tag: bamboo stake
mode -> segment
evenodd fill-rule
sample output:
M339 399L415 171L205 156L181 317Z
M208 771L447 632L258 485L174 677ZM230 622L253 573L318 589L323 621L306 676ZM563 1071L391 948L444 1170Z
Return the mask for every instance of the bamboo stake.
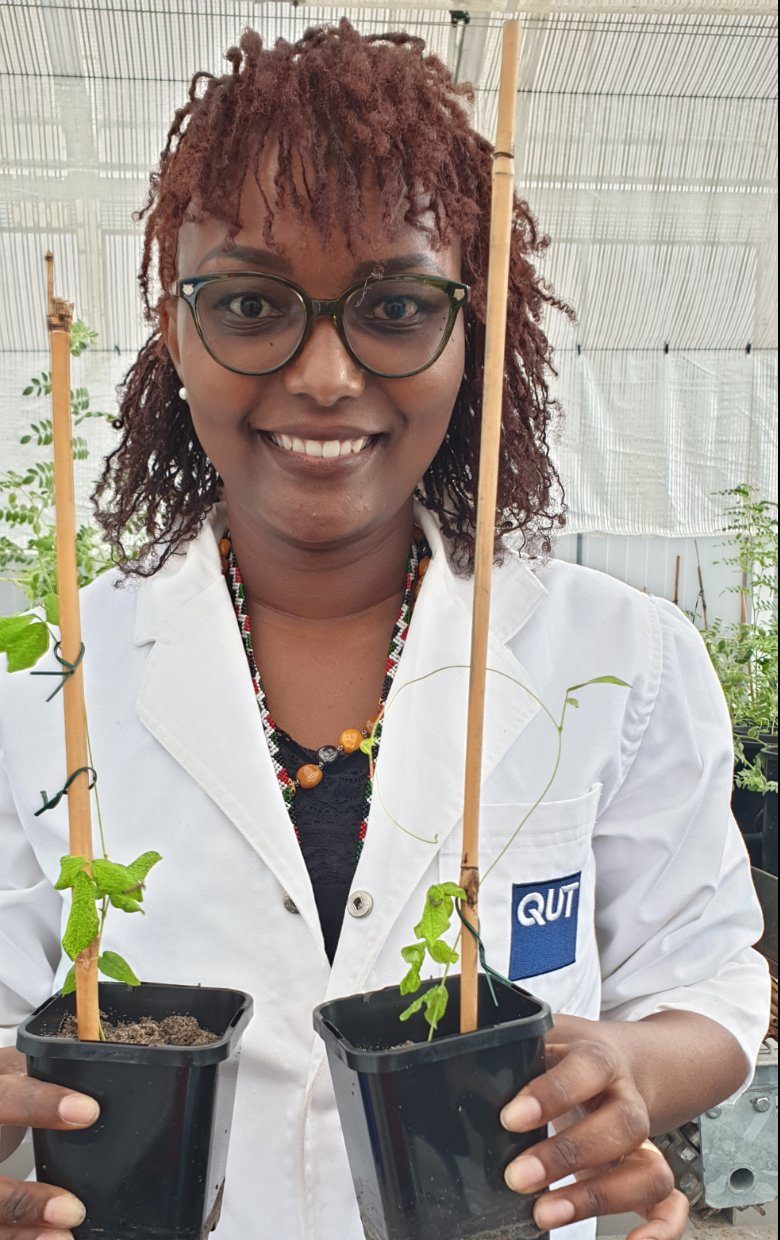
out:
M56 525L57 579L60 619L60 652L64 660L75 664L81 648L81 630L76 555L76 525L70 397L70 334L74 306L54 294L54 259L50 251L46 255L47 285L47 316L50 346ZM66 763L68 775L89 765L82 665L72 675L67 677L62 691L65 722ZM98 939L75 960L76 1003L79 1038L96 1042L100 1036L98 990ZM70 854L92 860L93 855L89 777L86 772L77 777L67 791Z
M694 543L697 566L697 573L699 588L699 595L702 605L702 617L704 629L708 629L708 616L706 598L700 557L698 545L698 541L694 538Z
M468 895L463 911L465 921L478 930L479 856L479 823L488 633L496 522L498 472L504 380L507 293L514 194L514 143L520 25L514 18L504 23L496 141L493 158L490 244L487 295L486 337L479 475L465 775L463 841L460 883ZM478 957L476 941L470 933L462 934L460 1032L472 1032L478 1028Z

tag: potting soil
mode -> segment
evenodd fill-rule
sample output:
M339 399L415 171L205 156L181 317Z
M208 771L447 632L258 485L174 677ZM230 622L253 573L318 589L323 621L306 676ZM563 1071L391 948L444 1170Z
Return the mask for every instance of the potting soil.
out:
M477 1230L470 1230L459 1234L452 1240L538 1240L542 1237L548 1237L549 1233L541 1232L532 1219L503 1225L496 1228L478 1229L480 1225L476 1224ZM385 1240L385 1234L374 1230L372 1226L363 1222L366 1240Z
M150 1017L131 1022L111 1022L102 1011L100 1015L102 1029L107 1042L154 1046L184 1046L188 1047L207 1045L217 1041L219 1036L202 1028L196 1018L188 1015L171 1015L159 1021ZM71 1015L63 1018L57 1035L71 1040L79 1040L76 1017Z

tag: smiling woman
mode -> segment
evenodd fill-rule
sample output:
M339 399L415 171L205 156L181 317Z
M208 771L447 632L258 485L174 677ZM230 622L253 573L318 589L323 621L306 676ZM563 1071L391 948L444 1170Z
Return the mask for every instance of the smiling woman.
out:
M219 1240L357 1240L363 1233L313 1009L327 1000L399 984L412 931L430 886L456 877L446 863L463 807L464 755L493 148L468 125L469 91L406 33L362 37L346 22L267 49L247 30L224 78L197 73L150 181L140 282L151 332L123 386L119 440L97 489L98 515L120 562L83 592L84 675L91 744L112 840L128 857L159 846L165 857L132 958L145 979L232 987L255 994L257 1014L245 1037ZM533 989L556 1013L545 1071L482 1123L509 1152L495 1194L542 1229L576 1221L589 1240L597 1213L645 1212L630 1240L680 1240L686 1205L646 1138L715 1105L747 1081L767 1022L767 968L751 949L762 928L743 845L728 812L733 760L725 702L700 639L677 608L544 554L563 505L547 442L552 361L541 313L562 305L538 280L531 261L544 245L526 205L514 197L482 797L490 864L480 897L480 931L491 966ZM16 1025L61 983L59 859L68 850L64 806L38 819L40 785L57 786L66 757L40 682L0 675L0 839L0 1035L14 1042ZM494 1240L494 1201L450 1077L441 1076L442 1143L427 1144L423 1158L461 1187L462 1240ZM24 1079L14 1051L0 1051L0 1124L89 1126L95 1106ZM0 1181L0 1240L78 1223L84 1210L53 1187ZM565 744L554 714L569 686L580 685L567 719ZM138 559L122 557L127 531L144 543Z
M127 524L140 521L148 536L144 554L128 568L146 574L195 533L218 494L223 462L210 455L210 425L226 436L229 421L241 420L247 447L254 433L270 432L313 443L369 437L373 463L350 475L382 511L392 502L381 482L401 467L396 494L413 492L435 512L460 562L471 564L484 340L491 164L491 146L471 129L460 102L473 97L418 40L403 34L361 37L343 20L337 29L312 31L299 43L266 49L252 31L228 55L233 71L226 77L196 74L187 104L176 114L145 209L146 229L141 284L153 333L128 377L120 406L124 439L109 460L98 494L102 526L119 550ZM547 546L548 532L560 519L561 497L544 438L552 408L546 380L552 358L539 318L546 303L561 305L539 282L529 260L545 246L527 207L515 201L508 315L507 405L499 496L505 531L515 530L532 550ZM284 479L272 470L257 478L255 502L278 514L276 492ZM312 506L309 522L317 538L330 538L331 524ZM347 425L328 427L321 410L352 410ZM267 376L261 381L229 377L238 373ZM178 397L183 378L190 401ZM353 509L343 494L343 516Z

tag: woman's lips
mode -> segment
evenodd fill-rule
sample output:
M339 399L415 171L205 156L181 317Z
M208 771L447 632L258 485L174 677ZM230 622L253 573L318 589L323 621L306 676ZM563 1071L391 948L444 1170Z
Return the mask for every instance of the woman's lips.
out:
M320 469L352 464L369 456L383 435L371 435L356 439L311 440L283 434L260 431L258 436L289 461Z
M322 457L330 459L357 454L367 446L371 437L365 436L358 438L321 440L305 439L284 434L268 434L274 445L296 454L312 457Z

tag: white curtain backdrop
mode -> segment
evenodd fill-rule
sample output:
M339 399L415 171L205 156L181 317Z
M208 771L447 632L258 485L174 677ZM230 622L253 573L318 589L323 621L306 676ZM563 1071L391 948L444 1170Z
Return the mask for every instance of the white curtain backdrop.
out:
M518 101L517 183L552 242L542 261L543 274L578 312L576 327L554 313L546 319L560 374L555 389L565 411L554 447L566 485L572 531L634 535L705 536L717 533L721 518L714 491L751 481L764 496L775 495L777 358L776 17L768 0L625 3L519 3L524 26ZM132 220L173 114L195 69L223 72L225 50L249 23L268 41L299 38L307 27L347 16L365 33L406 27L477 88L473 124L493 136L502 16L485 3L471 5L467 24L442 5L351 8L179 0L44 0L0 5L0 259L4 281L0 309L0 454L10 458L26 412L18 393L46 347L42 255L48 247L56 253L59 291L75 301L77 314L99 332L98 350L83 360L84 382L95 383L94 406L111 400L111 389L143 339L135 285L140 231ZM101 429L93 452L107 448ZM83 502L91 479L79 482Z

